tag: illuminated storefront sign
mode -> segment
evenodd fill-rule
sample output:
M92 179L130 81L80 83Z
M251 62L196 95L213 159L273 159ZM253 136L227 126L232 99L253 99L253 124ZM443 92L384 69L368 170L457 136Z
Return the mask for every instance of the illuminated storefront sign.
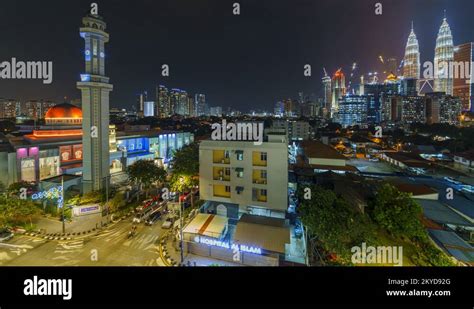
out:
M60 157L62 162L76 160L82 160L83 156L82 144L77 144L79 145L67 146L61 146L59 147Z
M256 254L262 254L261 248L244 245L241 245L232 243L225 241L221 241L216 239L199 236L194 237L194 241L198 243L203 244L210 246L214 246L232 250L234 251L236 250L240 252L244 252Z

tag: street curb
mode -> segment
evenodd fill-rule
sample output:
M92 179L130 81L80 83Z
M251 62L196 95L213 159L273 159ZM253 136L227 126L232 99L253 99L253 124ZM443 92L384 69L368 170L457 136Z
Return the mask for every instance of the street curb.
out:
M132 215L134 211L130 211L130 212L123 216L113 222L104 224L101 228L94 228L78 232L60 233L45 233L39 230L31 232L25 232L21 234L23 235L42 239L51 240L69 240L84 239L90 236L95 233L95 235L99 234L104 228L110 227L126 219Z

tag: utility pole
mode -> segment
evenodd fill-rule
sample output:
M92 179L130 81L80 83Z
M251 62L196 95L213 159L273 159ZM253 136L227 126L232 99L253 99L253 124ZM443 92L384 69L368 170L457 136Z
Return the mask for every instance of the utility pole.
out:
M62 217L62 232L64 235L65 231L65 223L64 206L64 177L65 176L61 175L61 201Z
M184 257L183 248L184 250L183 243L183 211L182 202L182 198L181 193L179 198L180 212L180 245L181 253L181 265L184 265Z

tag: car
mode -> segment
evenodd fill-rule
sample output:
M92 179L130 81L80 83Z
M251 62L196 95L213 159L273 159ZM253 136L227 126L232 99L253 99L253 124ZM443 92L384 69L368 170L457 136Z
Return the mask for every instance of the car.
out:
M172 226L174 220L171 218L167 218L164 222L161 227L164 229L170 229Z
M0 242L2 242L10 240L14 235L10 230L6 228L2 228L1 230L0 228Z
M150 216L145 222L146 225L150 225L150 226L154 224L161 216L161 212L159 211L151 215Z

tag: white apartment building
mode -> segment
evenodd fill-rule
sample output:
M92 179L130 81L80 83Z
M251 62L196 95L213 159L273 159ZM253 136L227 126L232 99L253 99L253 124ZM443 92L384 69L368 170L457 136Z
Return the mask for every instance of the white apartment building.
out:
M232 217L226 212L231 211L241 214L245 213L264 216L284 218L288 205L288 142L285 135L269 135L268 140L257 146L252 141L220 141L208 140L200 142L200 193L201 199L217 203L217 214Z

